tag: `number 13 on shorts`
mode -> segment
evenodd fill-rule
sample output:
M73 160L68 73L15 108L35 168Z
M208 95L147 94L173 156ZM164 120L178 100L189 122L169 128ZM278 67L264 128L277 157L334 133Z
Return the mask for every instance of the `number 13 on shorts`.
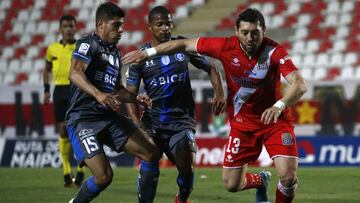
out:
M231 136L229 136L228 142L226 150L227 153L238 154L239 152L240 142L240 138L236 137L234 138Z

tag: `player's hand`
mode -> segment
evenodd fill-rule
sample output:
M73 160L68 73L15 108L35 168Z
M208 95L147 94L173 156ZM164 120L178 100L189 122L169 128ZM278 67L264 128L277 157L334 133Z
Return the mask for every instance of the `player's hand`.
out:
M48 104L50 100L51 94L50 92L45 92L44 95L43 102L46 104Z
M261 121L265 124L267 125L271 123L276 123L278 121L278 117L280 116L282 112L280 108L273 106L269 108L264 111L261 116Z
M212 106L212 112L217 116L222 113L224 112L226 104L226 101L224 96L215 96L210 102Z
M114 111L118 111L119 109L120 102L115 94L111 94L100 92L95 96L95 97L98 102L104 106L111 108Z
M152 99L147 95L137 95L136 99L138 103L145 107L146 108L151 109L152 105Z
M135 50L135 51L130 52L125 55L121 60L123 64L128 65L126 64L136 65L142 62L147 59L147 55L146 51Z

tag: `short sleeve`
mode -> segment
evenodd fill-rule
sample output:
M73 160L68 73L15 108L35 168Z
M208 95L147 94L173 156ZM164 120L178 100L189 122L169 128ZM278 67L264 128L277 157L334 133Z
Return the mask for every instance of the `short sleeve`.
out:
M72 57L73 58L77 59L84 62L84 63L89 64L94 56L95 56L96 51L96 47L95 43L90 43L90 39L89 37L85 37L85 38L78 40L76 44L76 47L73 52Z
M210 71L209 66L209 59L208 57L195 52L187 52L186 54L188 55L190 59L190 63L196 67L196 68L204 70L204 71L208 72Z
M51 63L53 59L52 51L52 47L53 46L49 45L46 52L46 61L50 63Z
M217 58L220 54L223 49L225 44L226 38L216 37L200 37L197 42L197 47L196 45L197 52L203 54Z
M141 77L140 68L135 66L132 66L130 65L126 73L126 79L127 85L138 86L140 85Z
M283 77L285 77L291 73L298 70L299 69L295 66L287 52L282 46L278 46L272 56L272 63L278 67L280 72L281 73Z

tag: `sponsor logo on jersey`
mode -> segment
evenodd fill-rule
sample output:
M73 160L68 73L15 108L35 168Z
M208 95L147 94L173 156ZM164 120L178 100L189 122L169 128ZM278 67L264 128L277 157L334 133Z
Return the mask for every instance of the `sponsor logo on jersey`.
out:
M241 61L236 57L237 58L233 58L231 64L232 62L232 65L236 66L240 66L239 62Z
M79 47L78 52L84 55L86 55L90 47L90 45L86 43L81 43Z
M293 145L293 141L290 133L283 133L282 136L282 144L285 145Z
M91 129L83 129L79 132L78 136L79 134L80 140L82 140L86 138L94 135L93 130Z
M185 57L183 53L176 53L175 55L175 59L180 62L184 61Z
M185 80L188 76L188 72L183 72L185 73L181 73L169 75L156 78L155 78L150 81L150 85L155 86L163 85L173 83L185 81Z
M164 65L168 65L170 62L170 60L169 56L165 55L166 56L162 56L161 59L161 63Z

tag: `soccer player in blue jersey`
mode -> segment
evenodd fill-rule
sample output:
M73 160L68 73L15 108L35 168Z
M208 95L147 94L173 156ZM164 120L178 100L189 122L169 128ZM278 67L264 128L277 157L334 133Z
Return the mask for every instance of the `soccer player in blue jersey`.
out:
M134 103L126 105L129 116L142 128L150 133L158 147L165 153L171 162L175 164L179 172L177 179L177 183L179 187L179 191L175 198L175 202L189 202L188 198L192 190L194 181L195 139L194 100L193 100L188 67L189 62L208 73L215 90L215 96L213 100L213 110L216 115L224 111L225 99L220 76L215 67L207 58L196 53L186 52L179 52L173 54L151 57L144 63L134 67L130 67L127 74L127 89L134 94L138 94L141 80L143 80L147 94L151 97L153 104L152 109L145 109L141 121L138 117L138 107ZM171 38L171 33L173 26L172 16L168 9L162 6L159 6L152 9L148 16L148 27L153 36L152 41L143 45L141 49L149 48L170 40L176 40L176 38ZM159 161L153 162L142 160L138 180L138 203L152 203L155 197L159 173Z
M73 148L76 158L80 164L87 165L92 174L82 185L76 196L70 202L82 203L89 202L93 199L112 182L113 172L108 160L103 150L103 145L106 145L118 152L123 151L136 156L149 162L158 160L160 156L159 151L152 139L141 129L136 126L130 119L117 113L120 103L136 102L146 107L151 107L151 100L148 96L142 95L137 95L130 92L121 84L121 65L119 53L116 44L120 38L123 31L124 18L125 14L118 6L110 2L101 4L97 9L96 14L96 32L84 37L78 41L72 56L70 75L71 84L70 91L70 102L68 110L66 114L66 126Z

